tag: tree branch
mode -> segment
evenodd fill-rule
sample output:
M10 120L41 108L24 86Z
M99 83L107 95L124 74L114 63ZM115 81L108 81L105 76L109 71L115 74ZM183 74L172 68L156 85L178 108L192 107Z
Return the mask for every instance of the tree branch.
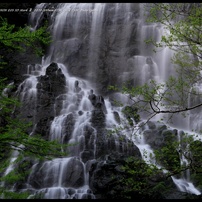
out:
M202 103L199 104L192 107L187 107L182 109L174 110L160 110L156 111L152 106L151 108L154 112L158 114L161 113L177 113L187 111L192 110L201 106L202 106Z

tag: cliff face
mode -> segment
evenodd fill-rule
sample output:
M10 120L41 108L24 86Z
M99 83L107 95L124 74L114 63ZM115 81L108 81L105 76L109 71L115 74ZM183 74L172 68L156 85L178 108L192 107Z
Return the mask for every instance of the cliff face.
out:
M142 128L142 133L138 134L145 140L144 145L141 140L132 138L132 129L140 120L123 113L122 108L115 105L115 101L123 101L125 107L130 104L130 100L125 98L118 93L113 93L108 90L108 85L116 85L120 86L127 81L131 85L141 84L155 76L157 71L153 57L151 47L145 48L143 41L142 30L145 31L141 17L141 5L136 3L130 4L115 3L99 4L68 4L41 4L34 9L49 9L54 8L54 12L44 11L42 15L38 12L33 12L30 18L31 25L36 28L46 19L49 21L49 29L52 34L53 41L47 49L45 56L41 59L28 53L16 55L16 60L21 61L15 68L14 73L9 77L15 81L16 91L12 93L22 101L22 107L16 111L16 115L33 123L33 127L28 130L29 135L39 134L47 140L58 140L62 143L76 143L74 147L67 148L67 156L52 161L38 162L32 162L30 175L25 182L16 185L17 192L24 189L35 195L42 193L45 198L55 199L86 198L92 199L96 198L101 199L121 197L120 192L128 188L120 186L119 179L127 178L127 174L120 167L126 164L127 157L133 156L136 161L140 161L145 165L141 148L149 145L153 149L160 149L178 139L178 130L169 130L166 125L160 126L154 122L150 122ZM168 190L164 193L159 194L159 198L185 198L190 194L179 193L171 179L164 179L166 173L160 172L154 180L148 182L151 187L155 187L160 178ZM170 157L163 156L157 161L164 162L165 169L172 170L172 163L180 167L180 157L177 152L173 153L172 146L169 151ZM136 198L150 197L146 192L142 194L131 192L131 197ZM111 132L116 127L126 127L126 130ZM122 125L122 121L127 123Z

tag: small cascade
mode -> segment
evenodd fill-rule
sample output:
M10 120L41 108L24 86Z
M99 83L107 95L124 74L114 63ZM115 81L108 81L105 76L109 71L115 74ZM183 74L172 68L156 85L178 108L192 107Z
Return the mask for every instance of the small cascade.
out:
M9 92L10 92L12 87L14 84L14 82L10 82L12 83L9 83L7 87L2 91L2 95L8 97Z
M172 176L171 178L172 178L174 183L175 183L177 187L180 191L193 194L197 195L201 195L201 192L196 189L193 184L194 183L188 182L187 181L187 180L180 178L182 179L178 179Z
M9 165L5 171L4 170L3 177L4 177L8 175L8 174L14 170L15 165L15 161L17 158L19 154L20 153L16 150L14 150L11 155ZM3 180L0 184L0 187L5 187L5 183ZM1 196L0 194L0 199L3 199L4 198L4 194L2 194ZM14 188L14 186L8 189L11 191L12 192Z
M17 159L19 152L17 151L13 151L12 155L11 156L9 165L7 169L5 170L4 175L5 176L11 172L14 168L13 162Z
M144 130L142 130L140 129L141 127L140 123L136 126L138 127L134 130L133 139L134 143L137 145L141 153L141 155L144 160L147 164L151 164L155 165L160 168L162 168L158 165L157 164L155 160L155 155L150 145L146 143L145 138L143 134L144 131L145 130L149 129L147 125L146 125Z

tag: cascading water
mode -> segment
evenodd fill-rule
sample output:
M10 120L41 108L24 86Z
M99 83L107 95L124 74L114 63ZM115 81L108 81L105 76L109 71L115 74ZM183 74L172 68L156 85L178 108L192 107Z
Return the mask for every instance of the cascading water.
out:
M93 164L97 159L106 159L111 151L126 153L131 156L127 142L131 141L137 147L146 163L156 164L153 146L159 141L158 136L152 139L149 134L157 134L156 130L167 132L168 128L155 122L159 117L148 123L138 133L136 129L127 130L120 134L114 134L113 139L107 140L104 130L112 130L116 127L124 127L121 121L126 119L121 109L130 104L131 100L118 92L110 94L106 89L109 84L115 84L119 85L129 80L132 85L141 85L153 79L160 83L165 81L169 75L175 75L173 65L169 62L173 52L167 48L157 54L152 53L152 47L147 47L143 41L149 37L154 37L158 41L162 35L163 27L155 24L148 24L144 22L142 12L142 4L130 3L63 3L59 4L53 4L54 10L49 16L50 29L53 40L47 53L43 58L41 64L28 65L26 74L27 78L19 85L17 93L23 104L23 113L35 124L29 134L42 133L48 140L57 140L61 143L73 145L66 148L67 156L43 162L36 162L33 166L23 191L29 190L31 194L29 198L34 198L41 195L47 199L96 199L91 187L90 171ZM202 192L197 190L191 182L188 173L181 178L171 177L180 191L198 195ZM31 30L37 29L43 19L43 13L34 11L30 17ZM37 5L36 9L41 10L49 8L51 4L42 3ZM113 103L114 99L124 103L124 107L118 107ZM172 132L174 127L183 128L183 124L174 123ZM133 120L135 127L139 128L138 124ZM125 144L119 139L126 138ZM185 159L181 158L181 163L185 163ZM159 162L156 166L162 167Z
M28 184L29 184L30 179L34 178L36 174L35 172L40 172L44 173L44 178L42 184L42 188L34 194L44 194L44 198L52 199L77 198L94 198L94 196L89 188L87 171L91 161L89 160L86 164L85 157L85 152L94 151L96 150L95 145L96 135L96 131L93 131L89 140L85 139L85 128L89 126L89 122L92 105L88 97L91 89L88 82L74 77L69 76L65 66L58 63L57 66L64 75L66 84L66 91L55 98L61 100L62 98L61 110L56 113L50 127L50 131L49 140L58 140L62 143L67 143L67 135L64 131L65 125L69 119L75 119L75 125L70 138L69 139L68 143L74 143L78 145L68 149L69 154L67 158L55 159L52 161L47 161L40 165L37 162L33 167L32 172L29 177ZM27 100L25 101L32 105L32 100L36 98L37 93L36 88L38 81L33 70L30 76L20 87L21 91L20 93L22 101ZM44 74L44 72L48 65L44 65L41 69L39 76ZM73 188L76 184L80 188ZM95 158L93 152L92 159ZM54 111L58 111L55 108Z
M14 168L14 165L13 164L15 160L16 160L18 155L18 151L13 151L13 152L10 159L9 165L5 171L4 174L4 176L8 175ZM0 187L3 187L5 184L5 182L1 182Z

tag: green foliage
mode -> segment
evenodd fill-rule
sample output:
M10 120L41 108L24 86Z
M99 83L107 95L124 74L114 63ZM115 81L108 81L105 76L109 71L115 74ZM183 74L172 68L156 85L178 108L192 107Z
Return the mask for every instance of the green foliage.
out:
M121 127L115 127L115 125L113 129L108 129L107 132L107 136L109 137L114 134L116 134L123 130L124 130L124 128L120 126Z
M22 28L21 27L17 28L13 25L8 24L7 19L0 17L0 35L1 47L4 46L4 47L13 49L21 51L26 51L25 46L32 47L35 52L40 55L44 52L37 47L36 49L36 44L39 42L46 45L50 43L51 41L50 34L46 31L47 27L47 24L40 28L34 31L29 30L32 28L28 27Z
M179 155L176 149L178 148L178 142L174 141L169 141L166 145L162 147L157 150L154 151L155 156L157 163L158 163L168 170L172 172L176 172L180 170L181 168Z
M124 188L121 193L122 193L124 197L128 196L128 199L131 199L131 194L138 198L138 195L141 199L145 198L149 199L156 198L161 198L162 193L167 191L169 189L168 188L162 180L162 171L158 169L155 165L150 164L146 164L143 160L139 160L133 157L129 157L126 161L124 165L123 164L122 169L126 176L121 179L120 182Z
M11 58L7 58L8 53L16 54L15 53L15 51L26 52L27 48L30 47L33 52L34 53L40 56L44 55L44 51L43 47L47 45L51 42L51 38L50 34L47 30L47 28L48 24L46 22L43 26L36 30L31 30L31 27L27 26L27 27L20 28L22 27L17 27L14 25L10 25L7 21L7 19L0 16L0 68L5 68L9 65L10 59Z
M196 141L192 141L190 144L189 148L191 155L190 153L190 157L191 159L193 172L200 173L202 173L202 162L201 158L202 152L202 142L198 140L194 140Z
M140 120L140 118L139 114L137 114L138 109L134 107L133 107L128 106L124 107L122 111L126 117L130 125L133 126L133 119L137 124Z
M9 191L8 190L4 190L3 193L3 199L27 199L30 194L27 192L18 193ZM1 194L1 190L0 188L0 192Z
M202 188L202 183L201 185L202 179L202 173L197 173L193 172L192 174L191 172L190 180L196 185L199 190L201 190Z

